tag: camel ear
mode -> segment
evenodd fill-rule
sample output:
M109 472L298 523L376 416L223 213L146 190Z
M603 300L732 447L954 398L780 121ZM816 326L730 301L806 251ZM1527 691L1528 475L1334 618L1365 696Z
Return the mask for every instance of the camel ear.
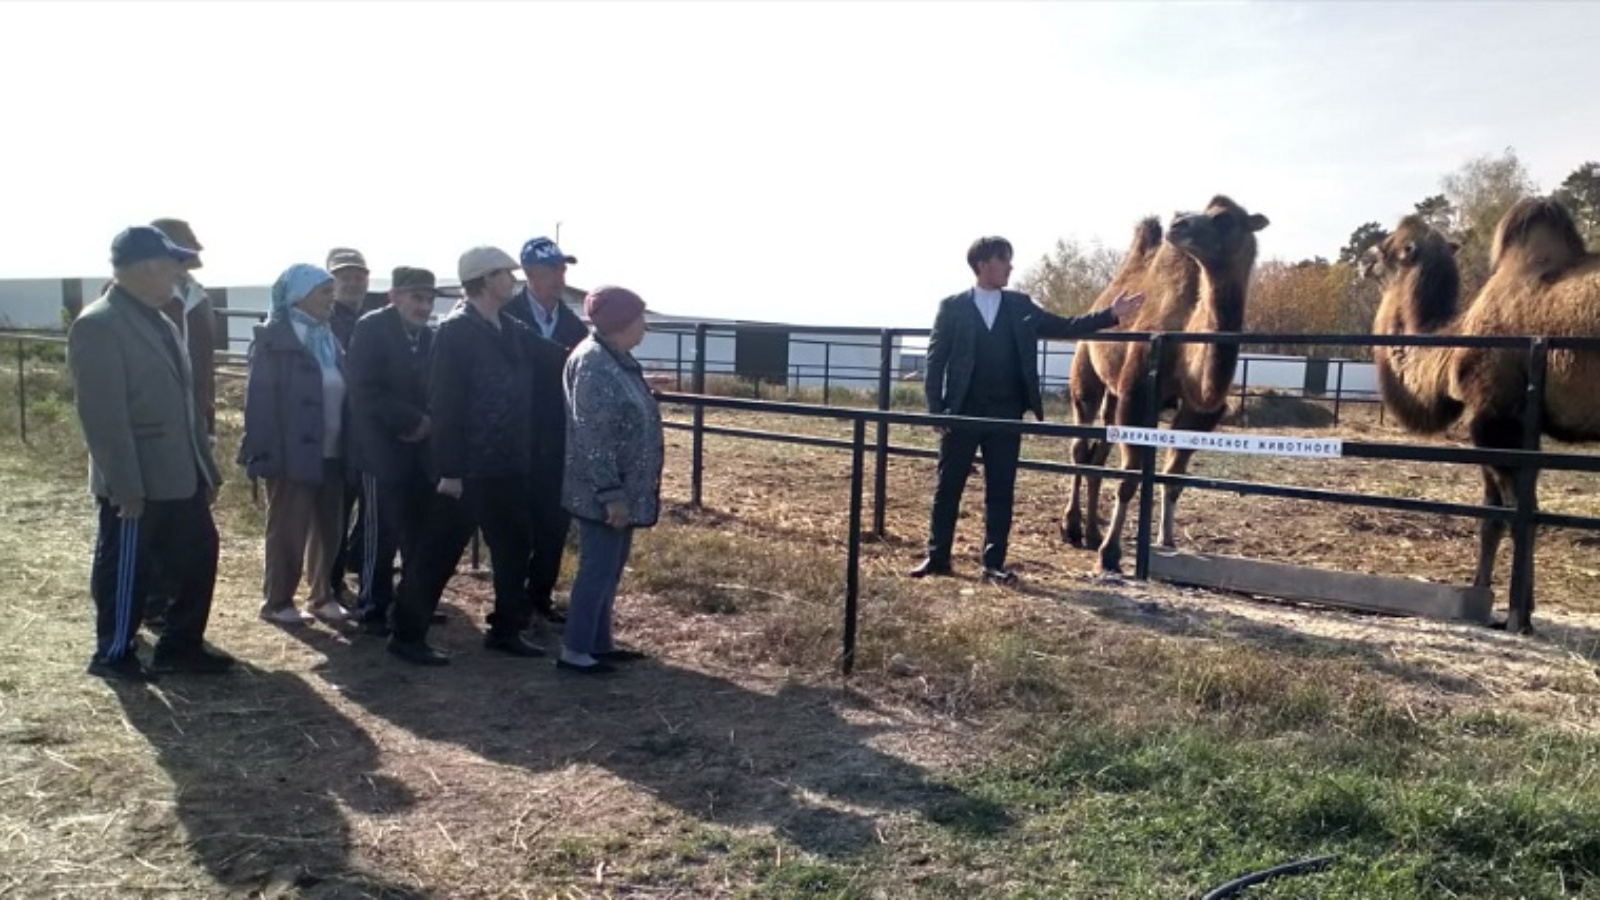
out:
M1253 232L1257 232L1267 227L1270 223L1269 219L1265 216L1260 214L1252 214L1248 220L1249 230Z

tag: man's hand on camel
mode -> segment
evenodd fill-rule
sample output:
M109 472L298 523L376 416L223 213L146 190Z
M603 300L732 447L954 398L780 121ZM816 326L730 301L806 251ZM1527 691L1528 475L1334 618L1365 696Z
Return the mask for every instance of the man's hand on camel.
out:
M1145 297L1143 293L1130 294L1126 291L1122 291L1113 301L1110 308L1119 324L1125 323L1135 316L1145 301Z

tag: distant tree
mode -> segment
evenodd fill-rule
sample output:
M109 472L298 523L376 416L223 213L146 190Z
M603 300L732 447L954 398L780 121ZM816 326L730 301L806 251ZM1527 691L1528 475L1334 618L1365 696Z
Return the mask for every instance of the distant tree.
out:
M1463 297L1473 297L1488 276L1489 251L1495 227L1508 208L1519 199L1537 192L1537 187L1512 148L1507 148L1501 156L1477 156L1443 179L1441 185L1453 212L1451 227L1446 231L1460 244L1457 259L1461 269Z
M1415 213L1421 216L1432 227L1438 230L1448 232L1454 229L1455 225L1454 218L1455 212L1451 202L1442 194L1429 196L1415 205Z
M1087 248L1076 240L1059 239L1052 252L1044 256L1018 279L1018 288L1029 294L1043 307L1060 315L1075 315L1086 311L1113 278L1122 260L1122 252L1097 245Z
M1345 247L1341 249L1338 255L1338 262L1352 264L1358 262L1364 252L1387 237L1389 233L1379 222L1366 222L1356 229L1351 235Z
M1591 161L1580 166L1571 173L1554 192L1554 197L1571 211L1590 249L1600 251L1600 162Z

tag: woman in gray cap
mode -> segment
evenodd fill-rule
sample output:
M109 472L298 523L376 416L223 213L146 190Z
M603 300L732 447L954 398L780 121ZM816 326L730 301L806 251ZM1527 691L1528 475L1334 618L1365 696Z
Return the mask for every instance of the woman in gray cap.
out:
M567 412L567 433L563 505L579 521L580 562L573 584L557 667L590 674L612 671L610 663L642 658L642 653L617 647L612 636L613 608L636 528L653 526L657 520L664 447L661 419L653 391L632 353L646 333L645 303L631 290L610 286L596 289L586 297L584 307L594 333L575 347L565 365L564 378Z

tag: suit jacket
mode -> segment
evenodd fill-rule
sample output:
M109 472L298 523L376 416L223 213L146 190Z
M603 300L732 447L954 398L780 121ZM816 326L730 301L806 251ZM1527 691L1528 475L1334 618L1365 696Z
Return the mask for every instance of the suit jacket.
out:
M986 327L974 301L972 288L941 301L930 336L926 360L925 391L928 412L932 414L953 414L960 409L970 387L976 355L976 342L979 330ZM1008 314L996 322L1010 321L1017 348L1028 407L1040 421L1044 419L1037 360L1037 342L1041 339L1069 339L1103 329L1117 323L1110 309L1078 317L1062 317L1042 309L1026 293L1001 291L1001 306Z
M407 443L401 437L414 433L428 412L427 378L434 331L424 325L418 332L414 349L398 310L391 306L363 316L353 329L346 365L349 382L350 407L348 453L351 467L383 481L423 476L427 441Z
M564 303L558 303L555 311L556 322L551 339L562 348L568 354L579 343L589 336L589 329L577 315ZM525 284L520 289L502 312L528 325L536 335L544 336L534 317L532 296Z
M181 348L181 337L164 315L150 315L135 306L142 302L115 285L108 293L87 306L68 330L68 362L74 383L76 407L90 455L90 489L95 495L119 502L130 500L171 501L190 499L201 486L200 478L217 487L223 482L210 447L205 423L195 407L190 363L186 353L173 357L159 328L167 328L173 341Z

